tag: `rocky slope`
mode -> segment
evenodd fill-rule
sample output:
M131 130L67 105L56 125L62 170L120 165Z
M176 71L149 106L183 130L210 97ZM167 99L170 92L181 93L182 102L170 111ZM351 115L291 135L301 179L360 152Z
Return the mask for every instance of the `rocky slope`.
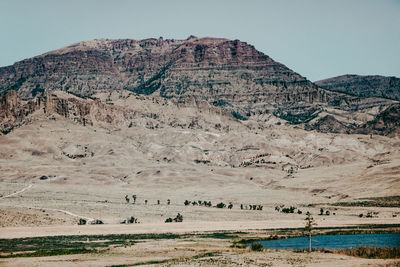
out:
M354 133L371 134L377 134L391 136L400 136L400 104L396 104L391 106L376 116L373 120L369 121L363 125L358 129L355 130Z
M318 86L333 91L346 93L362 97L381 97L396 100L400 100L400 78L393 77L389 77L374 75L363 76L359 75L344 75L319 81L315 82Z
M16 90L23 99L30 99L43 92L58 90L87 96L98 90L109 90L124 89L140 94L159 96L170 99L175 103L191 101L205 101L232 113L238 118L245 119L255 115L263 120L262 116L271 114L294 123L302 123L315 118L322 109L327 106L343 110L361 110L368 113L372 103L359 98L328 91L320 88L303 77L244 42L217 38L199 38L192 36L185 40L148 39L144 40L94 40L75 44L32 58L18 62L11 66L0 68L0 93L9 90ZM372 106L385 107L390 104L384 100L374 100Z

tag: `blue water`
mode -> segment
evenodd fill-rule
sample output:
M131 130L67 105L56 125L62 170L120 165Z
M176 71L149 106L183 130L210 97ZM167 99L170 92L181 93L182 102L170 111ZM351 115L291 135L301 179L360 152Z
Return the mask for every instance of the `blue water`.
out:
M312 247L315 248L337 249L346 248L356 248L360 246L381 247L391 247L400 246L400 233L388 233L386 234L359 234L337 235L322 235L312 236ZM308 237L297 237L293 238L261 241L264 248L279 249L307 249L309 244Z

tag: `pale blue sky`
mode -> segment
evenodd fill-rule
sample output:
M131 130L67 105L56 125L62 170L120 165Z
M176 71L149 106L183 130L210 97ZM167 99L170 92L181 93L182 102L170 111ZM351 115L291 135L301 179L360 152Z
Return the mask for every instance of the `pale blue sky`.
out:
M0 66L10 65L17 61L43 53L75 42L99 38L123 38L140 39L163 36L164 38L185 39L191 34L202 37L208 36L242 40L253 45L259 50L313 81L343 74L375 74L400 77L400 0L217 0L129 0L0 0Z

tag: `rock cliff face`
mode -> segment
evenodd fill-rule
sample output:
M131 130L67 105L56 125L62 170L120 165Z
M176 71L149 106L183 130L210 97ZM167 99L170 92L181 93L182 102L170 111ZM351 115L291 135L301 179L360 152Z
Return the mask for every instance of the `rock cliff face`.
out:
M11 66L0 68L0 93L9 90L17 90L21 98L30 99L43 91L66 91L82 95L89 95L96 90L126 89L136 93L159 95L177 102L183 102L189 99L205 101L246 117L255 114L274 112L281 104L304 108L315 103L337 102L338 95L319 88L305 78L260 52L246 42L216 38L199 38L192 36L185 40L148 39L139 41L133 40L96 40L78 43L32 58L18 62Z
M54 119L54 115L58 115L79 123L85 126L97 124L102 122L117 125L125 124L129 123L130 114L122 109L105 104L98 100L84 99L67 94L63 95L50 93L44 93L39 95L33 99L28 101L22 101L15 90L11 90L0 97L0 133L7 134L15 128L30 123L32 119L31 114L39 112L46 116L50 119Z
M328 109L344 111L348 113L359 112L375 115L394 102L383 99L367 99L322 89L305 78L260 52L251 45L241 41L216 38L199 38L192 36L185 40L148 39L139 41L126 39L116 40L95 40L77 43L39 56L18 62L11 66L0 68L0 94L12 90L17 91L19 97L26 101L53 91L64 91L80 96L91 96L99 90L127 90L139 94L158 96L169 99L176 103L208 103L221 108L239 119L256 118L261 121L273 115L294 124L300 124L309 122Z
M400 78L392 77L378 76L376 75L372 76L350 75L345 75L318 81L314 83L318 85L323 88L333 91L341 92L351 94L356 96L365 97L381 97L396 100L400 100Z

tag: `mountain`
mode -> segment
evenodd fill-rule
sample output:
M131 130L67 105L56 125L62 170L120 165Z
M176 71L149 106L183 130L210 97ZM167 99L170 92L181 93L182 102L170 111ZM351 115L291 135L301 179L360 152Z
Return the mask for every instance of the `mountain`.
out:
M31 99L39 93L59 90L86 96L97 90L116 90L125 89L139 94L156 95L171 99L175 102L196 101L206 101L233 113L236 117L245 119L251 116L274 113L276 116L291 120L295 123L302 122L314 117L321 110L314 105L321 104L332 106L341 106L353 109L358 99L322 89L295 72L244 42L219 38L199 38L192 36L185 40L146 39L137 41L128 39L114 40L101 39L77 43L39 56L18 62L11 66L0 68L0 93L9 90L16 90L23 99Z
M126 90L137 94L157 96L169 99L174 103L205 102L220 108L225 112L231 113L237 119L245 120L250 118L259 121L267 121L277 117L291 124L302 124L321 118L321 114L328 114L342 121L350 121L359 125L363 124L391 105L393 101L380 98L369 98L354 96L321 88L304 77L272 59L245 42L220 38L200 38L191 36L185 40L163 39L130 40L126 39L112 40L100 39L82 42L52 51L45 54L18 62L11 66L0 68L0 94L12 90L17 91L20 99L28 101L47 92L62 91L89 98L99 90Z
M400 78L394 77L389 77L374 75L360 76L362 75L344 75L340 76L322 80L315 82L315 84L321 87L332 91L341 92L357 96L364 97L381 97L400 101Z

